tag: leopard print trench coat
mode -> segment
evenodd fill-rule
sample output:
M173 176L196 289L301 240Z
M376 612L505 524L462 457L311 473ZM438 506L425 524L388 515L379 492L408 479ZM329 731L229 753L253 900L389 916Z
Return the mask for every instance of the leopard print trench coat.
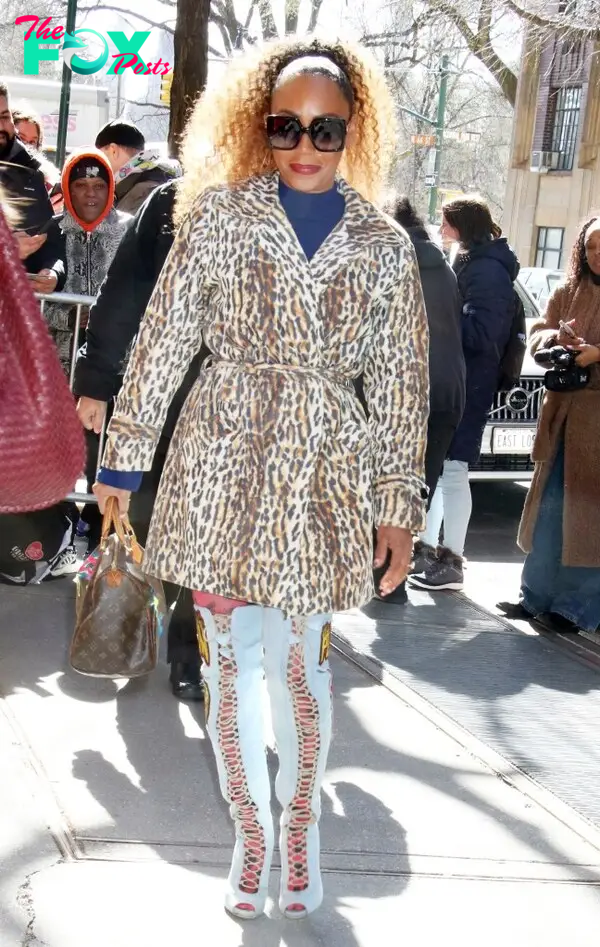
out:
M346 203L344 217L308 263L278 198L278 175L269 173L234 187L207 189L196 201L179 232L149 304L109 429L104 465L115 470L149 470L169 404L203 338L215 356L204 365L182 411L168 455L153 514L146 552L147 572L187 587L277 608L292 616L343 610L364 604L372 598L372 524L389 524L418 532L424 525L423 470L428 410L428 334L419 276L410 241L404 232L343 181L338 182ZM367 423L351 381L362 373L370 418Z

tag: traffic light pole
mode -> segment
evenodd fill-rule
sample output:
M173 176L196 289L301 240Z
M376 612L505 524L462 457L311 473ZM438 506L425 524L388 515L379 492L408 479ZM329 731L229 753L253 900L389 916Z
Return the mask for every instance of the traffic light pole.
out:
M429 201L429 219L430 223L434 223L436 219L436 212L438 199L439 179L441 167L441 155L442 151L445 122L445 115L447 95L447 88L449 72L448 71L449 60L447 55L443 55L440 67L441 76L437 115L435 124L436 130L436 143L434 171L434 185L430 188Z
M72 72L63 60L61 93L60 100L56 150L56 166L61 169L65 160L68 125ZM66 20L66 34L72 34L75 28L77 8L77 0L68 0Z
M439 178L441 167L441 156L445 123L445 115L447 96L447 87L449 72L449 57L445 54L441 58L440 69L441 79L438 103L437 118L433 120L407 107L400 106L400 110L431 126L436 129L435 154L435 159L433 171L434 183L430 186L429 203L429 222L434 223L436 218Z

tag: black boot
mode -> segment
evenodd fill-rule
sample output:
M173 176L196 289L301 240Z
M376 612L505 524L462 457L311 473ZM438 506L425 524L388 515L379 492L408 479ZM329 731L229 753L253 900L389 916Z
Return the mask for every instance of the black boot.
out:
M557 634L575 634L579 633L579 629L577 625L570 620L557 613L551 612L545 612L535 617L533 624L539 626L546 631Z
M496 607L500 610L507 619L528 621L534 618L534 614L527 610L521 602L514 603L510 602L499 602Z
M173 694L180 700L189 701L204 701L204 689L202 680L200 662L190 662L186 663L178 661L173 661L170 666L170 681Z

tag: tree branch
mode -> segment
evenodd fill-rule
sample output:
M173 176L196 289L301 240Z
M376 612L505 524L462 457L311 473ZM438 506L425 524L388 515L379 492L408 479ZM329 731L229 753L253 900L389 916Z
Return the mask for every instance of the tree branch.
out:
M79 7L79 12L93 12L97 11L110 12L115 12L125 17L132 16L137 19L154 28L163 29L166 33L174 34L175 30L173 26L168 25L167 22L160 23L130 9L126 9L116 6L105 4L99 4L94 6L84 7ZM64 8L67 5L65 0L61 0Z
M308 32L313 32L316 28L318 21L323 1L324 0L312 0L311 10L309 22L308 27Z
M285 0L285 35L293 35L297 32L300 6L300 0Z
M278 36L276 25L271 7L270 0L258 0L258 11L260 16L262 32L264 40L272 39Z
M142 107L149 107L157 109L168 113L170 106L160 103L144 102L130 99L126 97L126 101L130 104Z
M550 30L561 35L567 33L600 41L600 26L586 26L583 21L579 22L568 15L546 16L534 13L523 8L514 0L500 0L506 8L530 25L546 30Z
M480 43L485 44L490 44L490 39L493 9L492 4L492 0L481 0L481 5L479 13L477 32L477 36Z

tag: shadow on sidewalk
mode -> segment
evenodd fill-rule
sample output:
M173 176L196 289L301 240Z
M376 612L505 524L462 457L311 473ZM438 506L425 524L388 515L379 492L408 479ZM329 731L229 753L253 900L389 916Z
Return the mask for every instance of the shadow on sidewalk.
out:
M593 694L600 699L600 674L575 662L538 636L529 636L508 627L496 617L472 606L465 597L449 593L413 592L406 606L387 605L375 600L340 625L340 633L391 670L397 669L417 681L429 682L446 691L489 703L504 697L520 693L534 685L546 690L577 694ZM353 618L358 636L353 635Z
M457 763L449 767L426 757L426 746L420 756L407 755L379 741L376 754L369 752L362 760L362 765L383 775L392 773L404 776L418 784L435 787L438 791L503 827L517 840L532 851L532 860L545 859L554 864L569 864L574 876L578 881L598 885L600 881L600 870L595 863L600 863L600 852L594 859L594 865L572 864L568 854L555 844L534 822L519 818L514 814L497 807L487 797L485 780L481 784L481 794L475 791L467 785L473 774L472 769L463 768ZM378 634L402 634L402 627L386 625L378 628ZM373 686L373 682L366 676L357 677L363 687ZM443 662L440 652L434 659L434 669L441 669ZM349 690L341 692L346 698L348 709L352 710ZM484 697L473 687L477 701L482 703L485 709ZM591 671L592 679L596 678L594 690L600 689L600 678ZM570 740L571 753L578 736L572 732ZM592 683L588 682L579 692L585 694L589 692ZM369 653L377 655L377 641L376 637ZM467 670L465 676L464 692L469 693ZM495 701L493 691L488 697L492 709ZM361 727L360 716L354 714L355 725ZM493 718L497 726L502 726L501 717ZM588 670L571 662L576 670ZM568 765L568 761L563 756L561 765ZM411 684L411 688L418 692L418 687ZM489 776L493 778L493 772L489 770ZM372 736L368 734L367 739L372 741ZM445 675L440 673L440 678L445 679ZM490 674L495 670L491 665ZM542 786L544 780L538 779ZM528 639L535 642L539 639Z

